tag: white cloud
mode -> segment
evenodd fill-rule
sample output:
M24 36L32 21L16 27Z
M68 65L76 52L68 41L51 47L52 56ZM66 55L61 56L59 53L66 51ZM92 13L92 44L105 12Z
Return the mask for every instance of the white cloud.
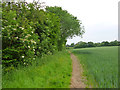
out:
M40 2L46 2L46 5L51 6L60 6L67 11L75 16L77 16L79 20L81 20L85 28L86 33L84 34L82 39L79 37L77 37L73 39L68 39L67 45L73 42L75 43L81 40L82 41L93 41L95 42L100 41L107 40L109 41L114 40L118 38L118 27L117 29L118 21L118 1L120 0L40 0ZM28 1L33 1L31 0L30 0Z

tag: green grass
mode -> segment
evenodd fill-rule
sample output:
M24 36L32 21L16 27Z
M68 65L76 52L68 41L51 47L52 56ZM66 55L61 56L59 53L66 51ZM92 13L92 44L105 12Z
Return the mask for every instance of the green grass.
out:
M45 57L41 59L37 58L38 62L38 65L34 64L31 66L26 67L24 68L20 68L11 72L8 73L2 76L4 77L2 77L3 81L2 84L3 88L69 88L70 84L71 75L72 69L72 60L70 58L70 54L66 51L61 51L63 52L59 52L54 55L50 55Z
M2 89L2 65L0 64L0 90ZM2 54L2 51L0 49L0 62L1 64L2 58L2 56L1 58Z
M84 69L84 75L86 76L88 80L87 84L89 85L90 83L93 87L104 88L114 88L118 87L118 48L117 46L115 47L101 47L89 48L73 49L72 51L79 59Z
M2 65L0 65L0 90L2 89Z

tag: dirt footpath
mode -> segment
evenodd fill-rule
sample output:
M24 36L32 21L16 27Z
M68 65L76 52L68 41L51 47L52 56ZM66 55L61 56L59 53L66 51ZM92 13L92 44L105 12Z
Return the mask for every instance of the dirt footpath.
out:
M71 52L71 56L73 67L72 75L70 88L86 88L86 85L83 83L86 81L85 77L82 76L83 70L78 60L77 61L77 57L73 54Z

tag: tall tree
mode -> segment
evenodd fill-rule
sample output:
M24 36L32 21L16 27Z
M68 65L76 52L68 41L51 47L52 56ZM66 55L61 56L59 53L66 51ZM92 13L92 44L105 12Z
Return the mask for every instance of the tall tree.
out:
M46 7L46 11L49 12L51 12L57 15L58 17L59 15L61 26L61 36L60 34L61 37L58 42L59 51L60 50L62 50L62 47L65 46L67 40L65 39L70 38L71 38L76 35L77 36L81 36L84 32L84 27L80 25L82 25L81 21L76 18L78 17L75 17L69 13L65 10L64 10L60 7Z

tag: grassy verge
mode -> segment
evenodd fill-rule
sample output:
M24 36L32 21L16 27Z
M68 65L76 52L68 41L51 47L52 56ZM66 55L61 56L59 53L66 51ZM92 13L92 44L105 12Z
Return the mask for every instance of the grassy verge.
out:
M0 90L2 89L2 65L0 63Z
M115 47L102 47L90 48L74 49L72 52L77 56L78 56L79 59L84 69L84 74L87 78L88 79L88 83L86 84L90 84L94 87L103 88L114 88L118 87L118 48L117 46Z
M3 84L3 88L69 88L71 75L72 69L72 63L69 53L66 51L61 51L63 52L59 52L54 55L50 55L45 57L46 58L40 58L42 59L37 58L38 64L34 64L31 66L26 67L17 69L18 70L15 70L4 75L3 74L2 80L3 78L2 86Z

